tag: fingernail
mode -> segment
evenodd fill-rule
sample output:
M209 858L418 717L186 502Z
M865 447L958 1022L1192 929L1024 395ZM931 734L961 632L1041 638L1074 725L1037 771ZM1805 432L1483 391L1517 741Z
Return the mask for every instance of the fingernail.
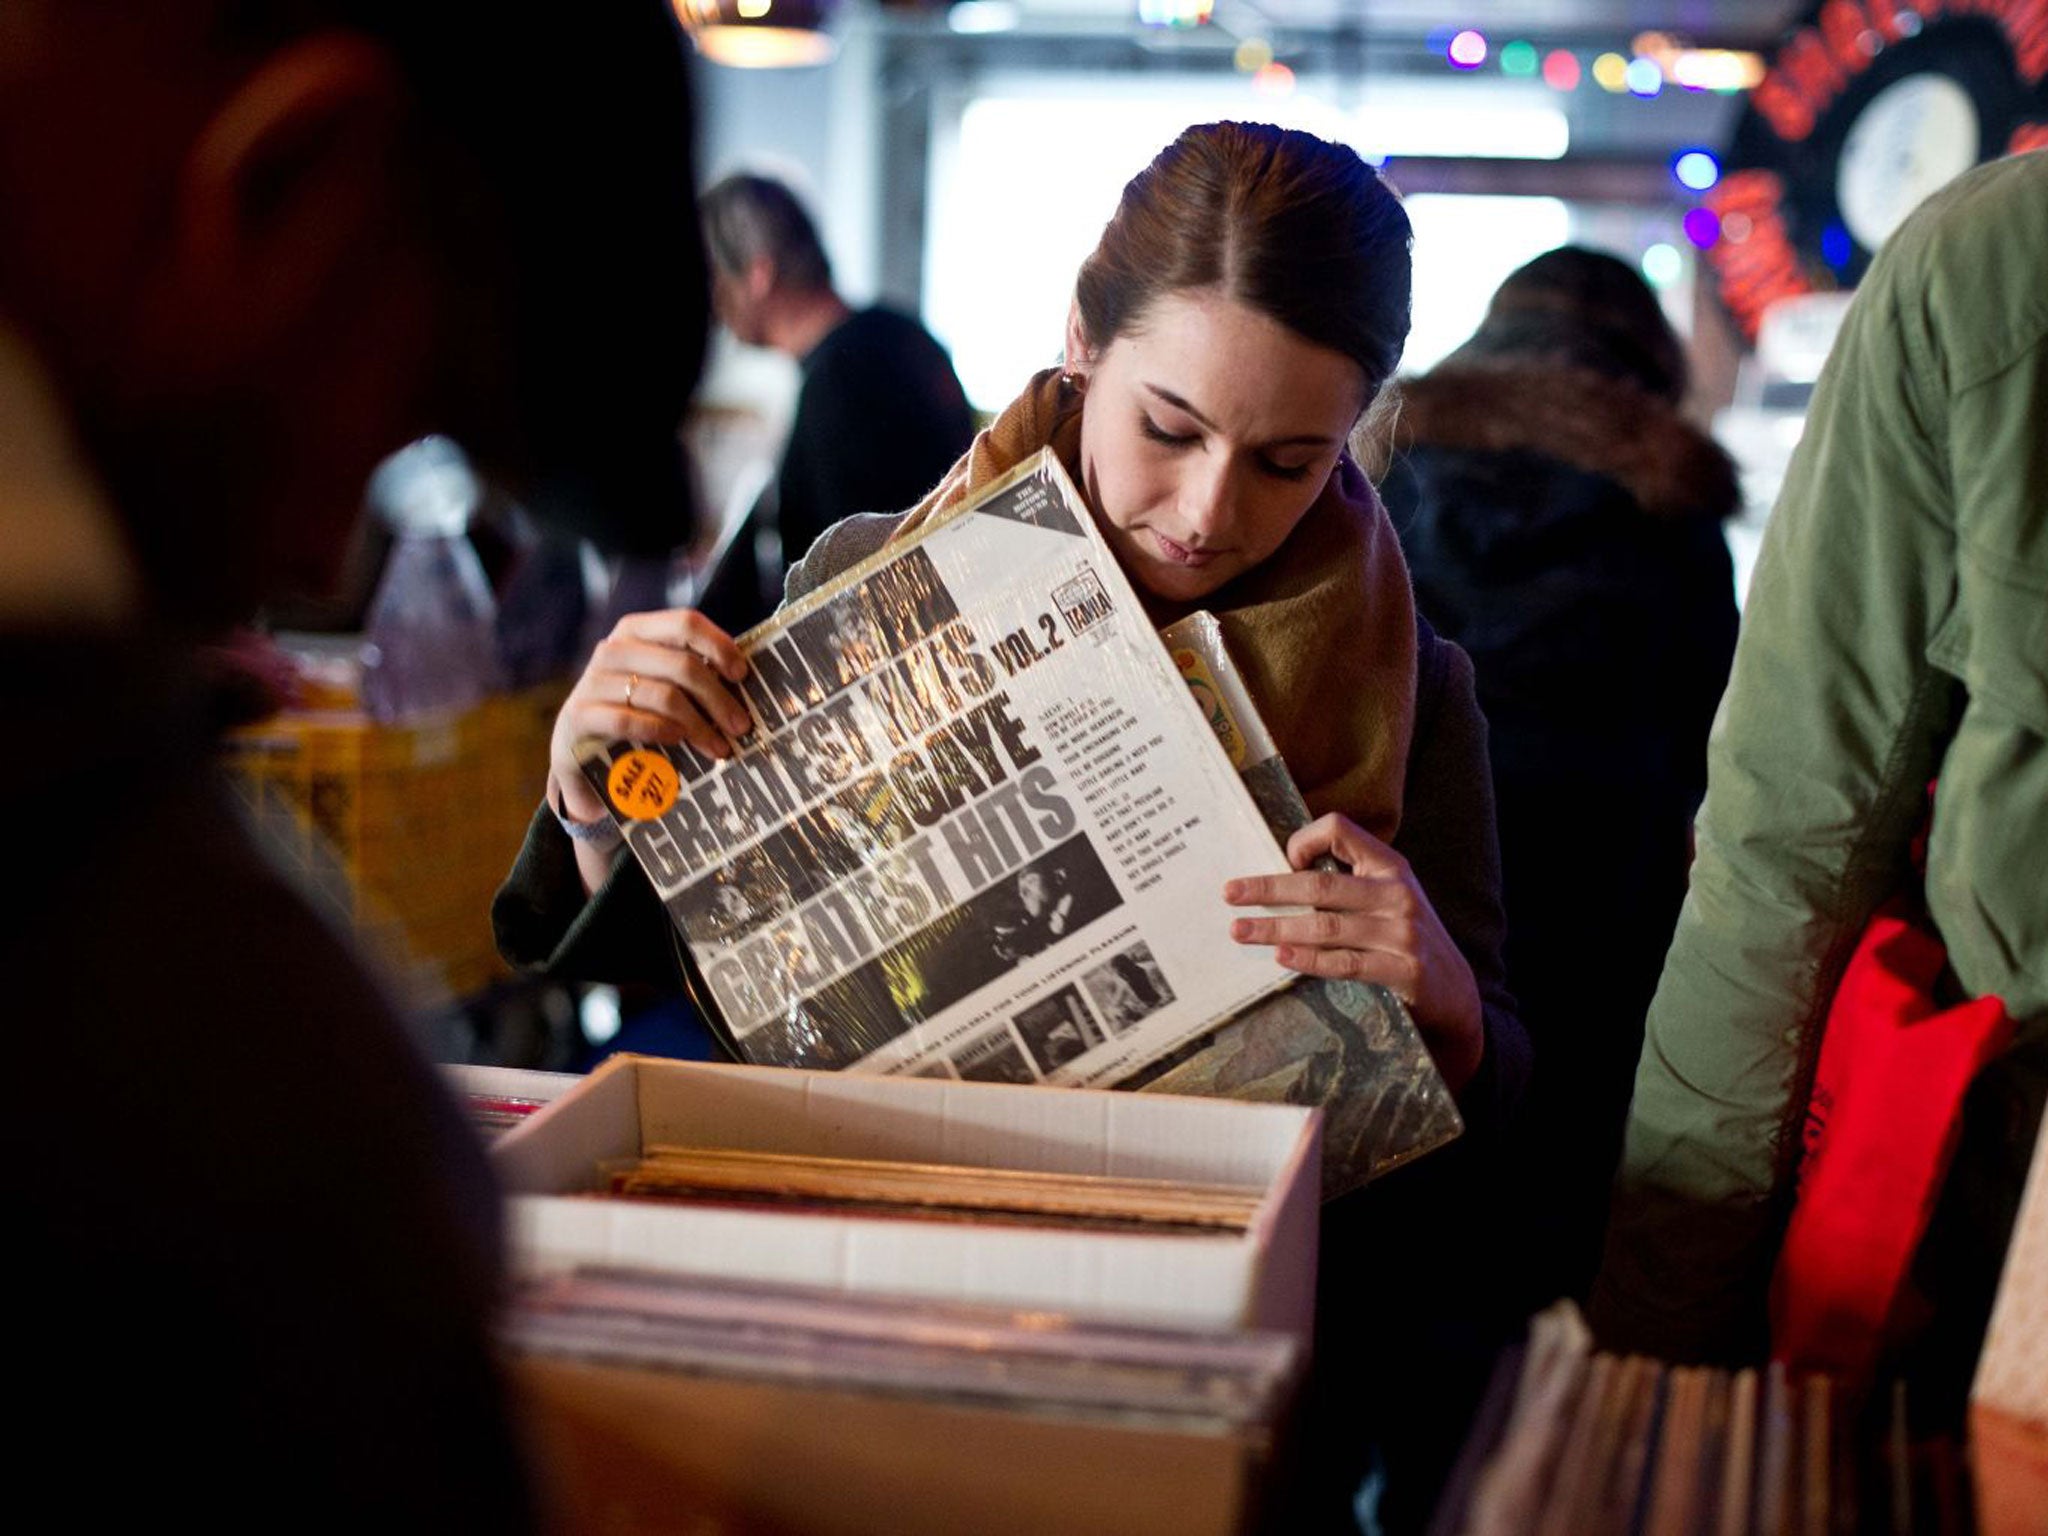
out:
M1241 942L1250 940L1253 930L1253 926L1250 920L1236 920L1231 925L1231 935L1233 939Z
M1245 898L1247 891L1247 881L1234 879L1226 882L1224 889L1224 899L1234 902Z

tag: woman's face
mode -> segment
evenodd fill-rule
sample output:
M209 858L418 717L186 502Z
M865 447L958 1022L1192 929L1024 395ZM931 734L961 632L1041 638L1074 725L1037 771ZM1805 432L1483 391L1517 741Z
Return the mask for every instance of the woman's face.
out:
M1083 486L1124 569L1140 588L1161 599L1193 602L1273 555L1317 498L1367 400L1364 372L1348 357L1307 341L1258 311L1208 288L1169 294L1155 302L1136 325L1091 358L1080 358L1070 336L1069 359L1087 376L1080 451Z

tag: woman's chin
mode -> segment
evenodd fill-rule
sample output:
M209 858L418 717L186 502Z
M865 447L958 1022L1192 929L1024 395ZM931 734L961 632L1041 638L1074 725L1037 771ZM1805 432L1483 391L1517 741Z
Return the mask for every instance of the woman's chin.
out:
M1224 562L1218 560L1198 565L1188 565L1154 558L1144 561L1142 569L1130 572L1136 584L1153 597L1172 602L1192 602L1208 596L1224 584L1230 573Z
M1104 519L1101 527L1126 576L1146 595L1157 600L1184 603L1199 600L1221 587L1236 571L1236 562L1228 552L1192 552L1146 528L1120 528Z

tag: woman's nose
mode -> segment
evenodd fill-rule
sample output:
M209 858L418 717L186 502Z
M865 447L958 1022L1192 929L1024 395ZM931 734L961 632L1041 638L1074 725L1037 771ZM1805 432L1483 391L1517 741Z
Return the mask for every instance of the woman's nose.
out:
M1204 453L1191 463L1181 487L1180 510L1190 536L1207 543L1221 541L1228 530L1233 516L1233 473L1229 456L1221 453Z

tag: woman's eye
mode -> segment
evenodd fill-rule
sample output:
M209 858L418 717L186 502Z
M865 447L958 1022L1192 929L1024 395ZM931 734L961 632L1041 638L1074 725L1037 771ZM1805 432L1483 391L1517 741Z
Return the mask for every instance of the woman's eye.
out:
M1142 416L1141 423L1143 435L1152 441L1171 446L1185 446L1196 442L1196 437L1192 434L1174 434L1165 430L1148 416Z
M1300 481L1307 477L1313 465L1306 463L1295 465L1283 465L1267 460L1261 460L1261 468L1265 473L1274 478L1287 481Z

